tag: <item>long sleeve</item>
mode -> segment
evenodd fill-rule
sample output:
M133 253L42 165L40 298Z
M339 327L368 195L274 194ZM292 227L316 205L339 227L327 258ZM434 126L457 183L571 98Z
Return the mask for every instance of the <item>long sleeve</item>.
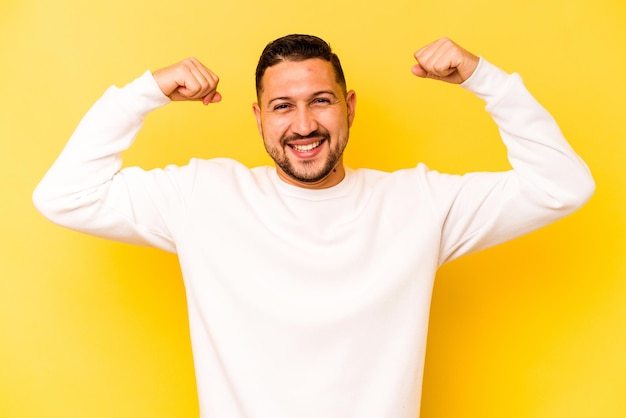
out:
M529 93L518 74L508 74L481 58L479 66L473 75L462 86L486 102L486 108L499 128L501 137L507 149L512 170L504 173L470 173L460 177L434 174L436 186L432 187L432 193L445 197L437 200L445 202L442 211L445 215L440 263L500 243L544 226L575 211L589 199L595 190L595 184L588 168L567 142L553 118Z
M55 223L73 229L94 235L132 243L158 246L173 252L173 245L164 228L158 221L161 215L149 207L154 197L148 195L149 182L163 180L167 175L161 170L133 175L133 181L145 181L145 185L127 184L122 166L121 153L130 146L142 126L145 116L153 110L169 102L169 98L163 95L150 73L146 72L139 78L122 88L111 86L85 115L60 155L48 171L33 193L34 204L43 215ZM136 218L137 207L141 207L143 219ZM148 223L144 218L152 218Z

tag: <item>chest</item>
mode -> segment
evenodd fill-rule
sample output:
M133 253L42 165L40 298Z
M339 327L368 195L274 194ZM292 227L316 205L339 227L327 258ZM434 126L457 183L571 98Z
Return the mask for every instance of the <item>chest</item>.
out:
M261 295L264 301L271 300L278 304L290 303L299 308L346 304L355 300L385 299L420 280L431 281L436 269L438 255L440 228L428 206L419 204L415 199L387 199L373 195L352 199L339 199L328 201L294 201L262 196L254 200L238 199L223 199L198 206L191 211L188 221L178 234L177 245L183 271L188 278L193 278L196 286L207 286L206 293L219 286L226 293L256 299Z

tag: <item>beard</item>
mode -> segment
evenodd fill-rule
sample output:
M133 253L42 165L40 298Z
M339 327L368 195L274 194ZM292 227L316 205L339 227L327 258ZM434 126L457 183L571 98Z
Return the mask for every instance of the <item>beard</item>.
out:
M291 178L299 182L308 183L315 183L324 179L334 170L340 159L347 144L348 137L340 138L335 147L330 141L330 134L325 130L316 130L305 136L295 134L281 137L280 142L282 148L276 147L269 147L265 140L266 151L280 169ZM329 152L324 163L320 168L316 168L318 162L314 160L304 160L300 161L297 168L289 159L285 150L289 141L310 138L323 138L322 144L327 143L329 147Z

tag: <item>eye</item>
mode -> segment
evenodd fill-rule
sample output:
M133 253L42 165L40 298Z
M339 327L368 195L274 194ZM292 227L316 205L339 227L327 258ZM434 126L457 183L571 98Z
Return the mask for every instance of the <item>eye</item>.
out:
M313 105L326 105L331 103L331 100L327 98L323 97L317 97L319 98L315 98L312 102Z
M289 104L285 103L281 103L276 105L272 108L272 110L277 111L283 111L289 108L290 106Z

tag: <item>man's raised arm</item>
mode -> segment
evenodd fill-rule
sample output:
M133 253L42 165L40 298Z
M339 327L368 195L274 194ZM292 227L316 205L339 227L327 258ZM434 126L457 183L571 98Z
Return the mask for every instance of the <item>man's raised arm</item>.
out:
M513 169L504 173L472 173L462 177L460 181L449 181L444 175L439 179L442 183L440 188L446 207L439 208L447 214L444 229L441 262L500 243L544 226L574 211L584 204L594 192L595 184L587 166L566 141L555 120L529 93L518 74L508 74L481 58L467 51L449 39L443 38L415 52L416 63L411 70L416 76L458 84L486 102L486 108L499 128L501 138L507 148L509 161Z
M172 249L172 242L163 243L159 237L168 235L162 222L163 214L156 212L163 209L154 203L155 194L170 187L168 182L170 177L157 170L148 172L135 168L121 170L121 153L131 146L148 113L174 100L200 101L206 104L220 102L221 96L217 91L218 77L193 57L152 73L146 71L142 76L121 88L111 86L84 116L63 150L34 191L33 196L34 204L45 217L60 225L97 236L134 243L147 244ZM149 196L145 195L149 188L155 192Z

